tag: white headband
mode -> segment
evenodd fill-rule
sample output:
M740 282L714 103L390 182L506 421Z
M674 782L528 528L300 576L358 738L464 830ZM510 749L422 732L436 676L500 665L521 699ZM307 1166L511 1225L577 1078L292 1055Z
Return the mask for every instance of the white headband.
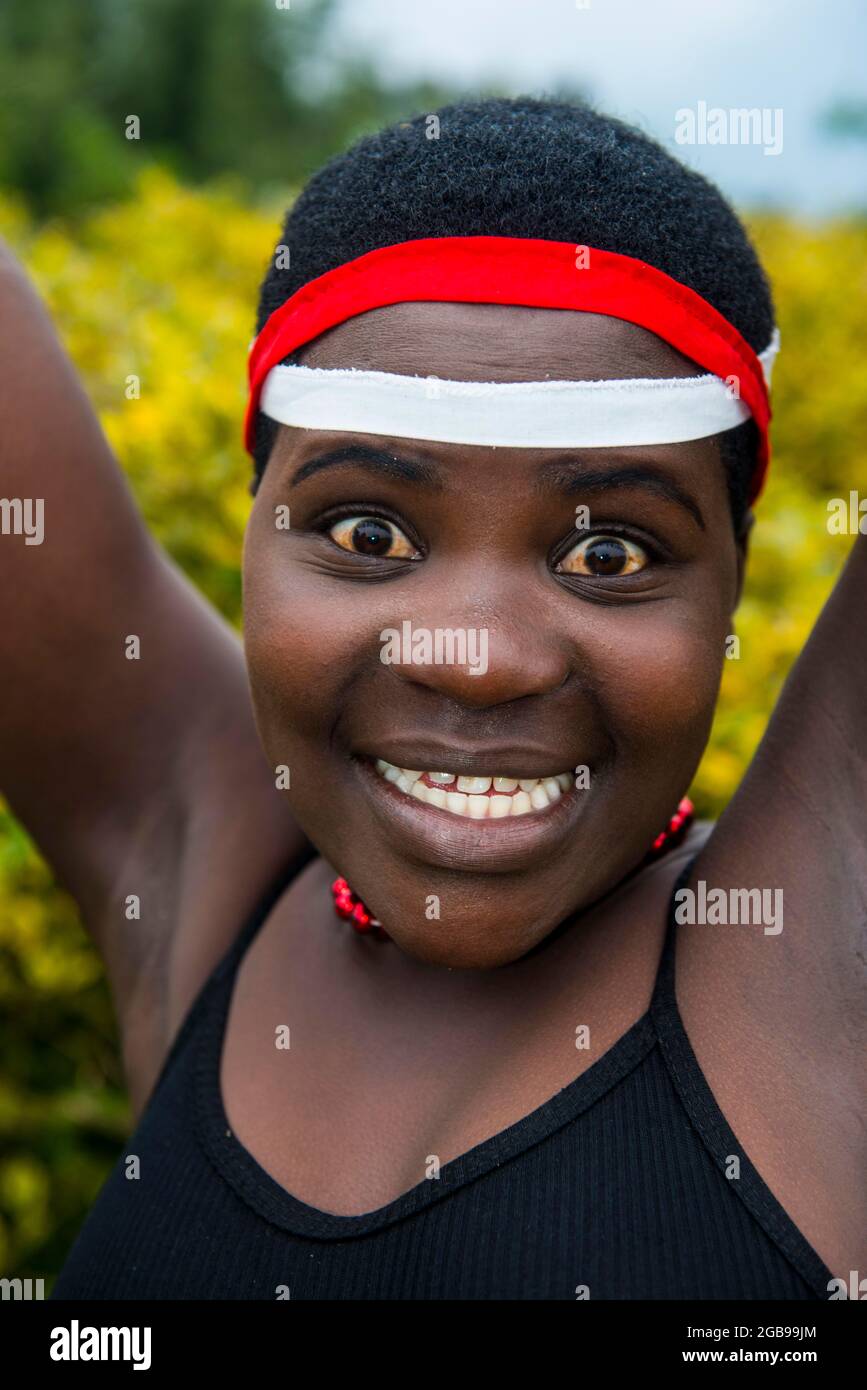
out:
M590 381L472 382L349 369L327 369L277 364L266 377L259 408L273 420L291 426L443 442L514 447L599 447L675 443L702 438L731 429L749 418L751 412L739 397L736 379L727 382L712 374L690 377ZM768 348L758 356L768 387L780 337L776 328Z

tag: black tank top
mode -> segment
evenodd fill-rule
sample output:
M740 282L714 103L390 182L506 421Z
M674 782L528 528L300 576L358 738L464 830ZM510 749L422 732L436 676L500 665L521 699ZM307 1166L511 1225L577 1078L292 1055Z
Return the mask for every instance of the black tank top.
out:
M173 1044L142 1118L78 1235L51 1295L53 1299L420 1300L503 1300L648 1299L827 1300L832 1274L774 1197L733 1135L704 1078L680 1020L674 989L675 945L674 898L650 1008L596 1063L523 1119L441 1167L440 1174L373 1212L357 1216L327 1214L286 1193L230 1132L219 1085L220 1058L233 983L246 950L286 885L285 879L265 900L201 990ZM138 1156L140 1177L126 1177L131 1155Z

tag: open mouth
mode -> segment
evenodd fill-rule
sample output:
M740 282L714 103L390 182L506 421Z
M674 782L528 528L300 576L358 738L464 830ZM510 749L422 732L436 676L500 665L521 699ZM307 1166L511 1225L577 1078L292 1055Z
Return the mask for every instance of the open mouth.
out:
M456 816L474 820L518 817L541 811L555 804L573 786L573 775L567 771L552 776L518 779L497 775L462 775L441 771L416 770L399 767L379 757L374 764L377 774L408 796Z

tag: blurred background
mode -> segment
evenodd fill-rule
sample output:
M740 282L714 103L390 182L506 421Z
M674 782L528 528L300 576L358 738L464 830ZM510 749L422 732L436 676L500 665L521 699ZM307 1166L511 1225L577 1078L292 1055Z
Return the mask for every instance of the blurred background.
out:
M828 499L867 492L867 81L867 8L857 0L730 0L723 6L640 0L438 0L437 6L409 6L399 0L0 0L0 231L24 261L50 308L154 533L225 615L239 622L241 537L249 507L249 465L240 442L246 348L253 333L255 298L286 207L310 172L360 134L459 97L490 94L582 97L639 126L718 183L747 221L773 283L783 346L775 373L772 478L760 505L746 595L737 621L741 658L727 662L713 738L692 791L701 815L717 815L743 775L788 669L807 636L852 541L826 530ZM27 835L0 803L0 1274L47 1278L47 1290L122 1144L129 1120L113 1016L101 969L76 913ZM778 154L757 145L678 145L676 111L699 105L780 110L784 142ZM141 377L141 400L125 400L126 377ZM140 120L140 139L127 139L129 115Z

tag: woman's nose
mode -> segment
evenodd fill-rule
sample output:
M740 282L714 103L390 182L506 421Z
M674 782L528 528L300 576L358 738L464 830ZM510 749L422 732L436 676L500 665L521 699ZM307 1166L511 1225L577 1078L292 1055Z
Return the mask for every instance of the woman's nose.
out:
M438 625L404 617L380 632L380 660L402 680L428 689L468 707L486 707L557 690L567 681L575 654L560 634L550 631L544 623L516 613L510 617L501 613L470 625L440 619Z

